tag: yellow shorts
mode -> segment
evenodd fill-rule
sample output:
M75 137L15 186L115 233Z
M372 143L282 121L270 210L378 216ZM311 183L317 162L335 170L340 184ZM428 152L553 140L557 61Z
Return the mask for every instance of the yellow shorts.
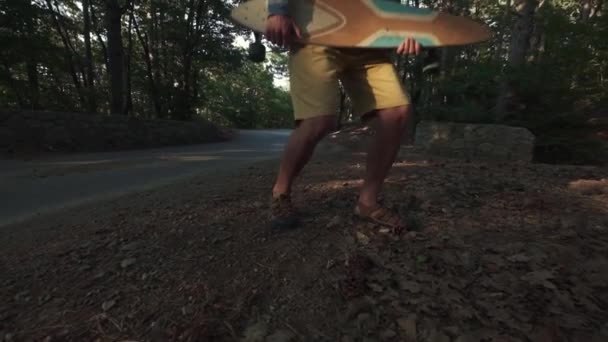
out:
M410 104L410 100L390 59L390 50L341 49L312 45L306 45L291 49L289 59L290 89L294 110L295 119L300 120L318 116L336 114L339 104L339 90L338 81L342 82L353 106L353 114L359 116L375 110Z

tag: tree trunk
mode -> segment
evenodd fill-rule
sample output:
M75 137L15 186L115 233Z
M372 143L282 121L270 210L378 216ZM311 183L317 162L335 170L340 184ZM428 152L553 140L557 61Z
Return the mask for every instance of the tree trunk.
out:
M66 47L74 57L74 65L73 67L75 71L77 78L82 81L85 88L87 84L87 78L86 74L85 69L82 63L82 59L78 51L74 46L71 40L69 32L69 27L67 28L63 25L63 21L58 22L59 27L63 27L63 33L62 38ZM84 102L85 98L84 89L80 88L81 96L83 100L81 100L83 110L86 110L86 102ZM54 0L55 8L59 8L58 0ZM57 12L57 18L60 18L58 10ZM78 77L78 71L81 74Z
M102 37L100 32L96 29L95 32L99 45L100 44L102 52L104 63L105 68L106 66L106 70L109 70L109 65L107 48L103 38ZM98 25L97 18L95 10L95 7L91 5L90 10L90 14L92 23L97 29Z
M195 0L190 0L189 3L185 31L185 36L182 51L182 63L183 67L182 72L182 83L180 100L178 105L179 111L178 115L179 115L181 119L187 119L191 114L192 107L190 95L191 68L193 60L192 58L193 50L194 28L195 18Z
M29 89L28 93L30 100L29 102L31 109L39 109L40 94L39 87L38 64L39 57L36 51L32 51L26 55L26 69ZM36 40L37 36L36 22L38 19L36 14L25 18L25 23L28 36L27 41L28 47ZM33 5L31 1L27 0L27 5L32 13L36 13Z
M503 49L507 24L511 11L511 0L506 0L506 2L501 20L502 20L502 25L499 25L499 31L497 34L497 38L498 42L496 48L496 52L495 59L501 63L503 59Z
M87 78L88 96L88 111L91 113L97 113L97 107L95 87L95 75L91 44L91 33L90 0L83 0L82 5L83 9L84 31L85 55L85 61Z
M538 2L535 0L516 0L515 5L518 16L513 29L507 63L507 69L516 69L525 64L530 45L530 39L533 32L534 24L534 17ZM516 98L515 91L506 78L501 81L499 88L499 94L495 110L495 119L502 122L507 116L507 107L510 101Z
M28 57L26 68L27 67L28 82L30 90L30 101L31 109L35 110L40 108L39 99L40 101L39 81L37 68L37 64L35 56Z
M150 53L152 57L151 71L149 69L150 77L153 71L154 77L150 79L153 81L156 94L154 100L154 111L157 118L163 117L162 110L163 99L158 92L159 87L161 87L163 83L163 79L161 77L161 56L159 52L160 40L164 39L161 35L159 27L162 23L161 21L163 17L162 12L163 11L162 7L157 8L155 0L152 3L152 21L150 27L150 33L148 41L147 63L150 61ZM161 14L157 13L158 10Z
M115 114L123 112L124 96L124 50L122 41L121 20L123 12L123 8L118 4L118 0L106 0L106 22L108 53L108 70L110 78L110 111Z
M592 4L593 0L581 0L580 2L579 21L582 22L587 22L589 19L591 14L592 8Z
M441 49L439 60L440 65L439 72L437 79L439 84L445 83L449 76L454 74L454 66L457 60L457 50L452 47L446 47ZM452 99L439 91L434 91L434 98L432 102L437 103L444 105L448 104Z
M528 51L530 39L533 31L535 10L538 3L536 0L520 0L516 2L516 9L519 16L515 24L513 31L509 53L508 64L512 67L516 67L524 64Z
M128 30L128 42L127 53L125 57L126 70L125 75L126 95L126 99L122 113L123 115L127 115L131 112L133 108L132 95L131 72L131 60L133 44L132 33L133 19L134 21L133 11L132 7L129 17Z
M24 108L24 102L20 93L19 87L18 87L16 82L12 74L12 72L9 65L4 60L2 64L4 68L4 69L2 73L4 78L6 79L10 87L13 91L17 100L17 105L18 103L19 108Z
M157 98L160 103L161 110L158 112L161 118L169 117L173 114L175 106L173 99L175 90L173 86L175 81L175 76L169 72L169 62L175 59L175 55L173 45L166 44L168 40L166 30L166 21L169 21L166 11L166 6L164 2L160 1L153 1L157 6L157 12L155 11L153 15L155 19L152 24L153 37L149 37L148 41L152 47L152 63L154 75L154 79L159 93Z
M146 65L146 72L150 89L150 93L151 101L153 105L154 112L157 118L162 117L162 107L156 82L160 74L153 74L153 65L150 53L151 53L148 35L140 29L137 20L134 20L134 28L143 50L143 58ZM158 65L158 61L154 62Z
M605 0L596 0L596 4L595 5L592 9L589 17L592 18L601 15L602 11L602 8Z
M86 108L86 101L82 89L78 75L75 68L75 64L72 57L73 50L67 36L67 33L63 31L63 29L57 17L57 15L51 2L51 0L46 0L46 3L51 14L52 20L55 27L57 31L60 36L65 49L65 54L66 62L69 68L72 79L82 107L83 109Z
M166 79L167 65L168 48L167 47L165 33L165 23L164 25L165 17L165 13L163 8L161 7L159 12L158 27L157 25L158 33L158 38L157 43L158 43L157 47L159 47L162 52L163 57L161 60L159 57L159 73L162 67L163 78ZM160 65L160 61L162 61L162 65Z
M346 115L346 94L345 90L341 84L340 83L339 90L340 99L338 113L339 113L337 122L338 130L341 129L342 126L344 122Z
M600 13L604 0L580 0L579 5L580 6L579 13L579 18L578 18L580 22L587 22L594 17Z

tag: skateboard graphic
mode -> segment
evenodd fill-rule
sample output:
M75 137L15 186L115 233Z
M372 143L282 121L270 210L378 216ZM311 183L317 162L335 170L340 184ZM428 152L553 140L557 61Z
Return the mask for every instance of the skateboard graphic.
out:
M429 9L406 6L394 1L382 0L290 0L288 12L302 31L302 43L340 47L379 48L395 48L406 38L410 37L416 40L424 47L433 47L467 45L485 41L492 37L489 27L466 17L453 15ZM232 9L231 17L234 21L257 32L265 32L267 13L267 0L250 0Z

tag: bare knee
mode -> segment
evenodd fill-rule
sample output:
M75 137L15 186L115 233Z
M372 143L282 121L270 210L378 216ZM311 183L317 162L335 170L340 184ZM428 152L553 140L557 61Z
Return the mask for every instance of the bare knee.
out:
M404 105L406 106L401 106L388 109L379 113L379 116L382 116L382 121L401 127L405 127L408 123L411 117L412 110L410 105Z
M385 125L399 128L404 129L410 124L412 117L412 105L405 105L396 107L378 110L375 114L376 121L379 121L381 125Z
M300 122L298 126L298 130L300 130L305 134L307 138L313 142L317 142L324 138L325 136L337 129L337 118L333 115L327 115L308 119L305 119Z

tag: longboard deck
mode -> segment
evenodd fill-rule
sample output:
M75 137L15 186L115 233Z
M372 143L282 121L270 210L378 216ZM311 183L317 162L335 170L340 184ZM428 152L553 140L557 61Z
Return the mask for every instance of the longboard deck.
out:
M398 46L405 38L412 37L425 47L433 47L465 45L481 42L491 38L491 32L488 27L468 18L435 11L428 9L409 7L393 1L381 0L292 0L289 4L289 12L302 31L302 43L339 47L390 48ZM267 15L267 0L250 0L232 9L231 17L234 21L257 32L265 32Z

